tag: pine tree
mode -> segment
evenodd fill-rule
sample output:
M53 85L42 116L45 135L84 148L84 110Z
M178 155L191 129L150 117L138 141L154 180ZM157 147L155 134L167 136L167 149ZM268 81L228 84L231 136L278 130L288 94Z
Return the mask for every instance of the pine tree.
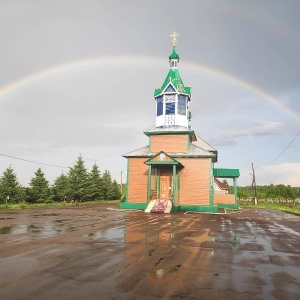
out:
M0 179L0 199L1 203L6 203L4 202L9 201L11 203L16 203L22 200L21 197L22 194L20 185L17 179L17 176L11 166L10 166L3 172L3 176Z
M56 201L70 201L72 200L72 196L70 184L68 176L62 173L59 177L55 179L53 188L54 192L54 196Z
M49 183L46 179L44 174L41 169L40 167L34 174L36 175L32 178L31 177L29 192L29 200L30 202L34 202L41 203L51 201L51 192L49 187Z
M116 180L114 180L112 184L112 192L113 190L112 200L117 200L121 199L122 194L121 196L121 194L120 187Z
M97 165L95 164L94 164L90 172L89 174L88 172L88 191L87 195L89 200L93 201L96 200L100 200L102 195L101 193L102 189L102 180L100 171Z
M107 170L106 169L102 177L102 184L101 195L101 199L106 200L112 200L113 193L112 188L112 180L110 172Z
M81 155L80 155L77 160L77 161L73 167L69 169L69 179L71 191L72 196L74 201L82 201L87 200L87 196L88 190L87 191L88 181L88 173Z

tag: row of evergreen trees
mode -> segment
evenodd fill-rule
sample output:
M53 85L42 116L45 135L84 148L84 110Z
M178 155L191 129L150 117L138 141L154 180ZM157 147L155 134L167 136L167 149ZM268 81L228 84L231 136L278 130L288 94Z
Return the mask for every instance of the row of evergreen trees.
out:
M17 176L11 166L8 167L0 178L0 203L19 203L25 201L31 203L45 203L55 201L59 202L64 201L84 201L107 200L116 200L121 198L120 188L116 180L112 180L111 173L107 170L101 175L98 165L94 164L90 172L86 168L82 157L79 156L74 166L70 168L67 174L62 173L59 177L55 179L54 183L51 187L40 167L31 179L28 187L21 186L18 181Z

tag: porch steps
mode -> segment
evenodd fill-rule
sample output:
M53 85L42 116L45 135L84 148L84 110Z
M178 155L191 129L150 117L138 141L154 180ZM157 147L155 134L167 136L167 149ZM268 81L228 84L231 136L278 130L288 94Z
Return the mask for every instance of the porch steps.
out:
M146 213L150 213L154 205L156 200L150 200L150 202L148 204L147 208L145 210Z
M145 210L146 213L151 213L149 212L156 213L170 213L170 212L172 208L172 202L169 200L159 199L155 199L157 200L151 200Z

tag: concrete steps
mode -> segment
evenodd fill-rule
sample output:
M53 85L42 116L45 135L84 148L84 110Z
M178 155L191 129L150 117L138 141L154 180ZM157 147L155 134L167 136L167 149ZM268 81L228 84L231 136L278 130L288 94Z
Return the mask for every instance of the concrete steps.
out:
M170 213L172 208L172 203L170 200L164 199L158 199L154 200L151 200L145 210L146 213L151 213L149 212L156 213Z

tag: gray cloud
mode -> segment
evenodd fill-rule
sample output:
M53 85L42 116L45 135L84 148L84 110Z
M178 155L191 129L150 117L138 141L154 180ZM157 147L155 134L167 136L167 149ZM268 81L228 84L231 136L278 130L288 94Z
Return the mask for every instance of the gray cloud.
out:
M224 132L221 137L215 140L213 140L214 144L218 146L231 146L237 144L241 137L242 138L248 138L263 137L271 135L279 135L288 129L286 127L284 124L275 122L264 122L260 124L250 128L242 129L231 130L230 132Z

